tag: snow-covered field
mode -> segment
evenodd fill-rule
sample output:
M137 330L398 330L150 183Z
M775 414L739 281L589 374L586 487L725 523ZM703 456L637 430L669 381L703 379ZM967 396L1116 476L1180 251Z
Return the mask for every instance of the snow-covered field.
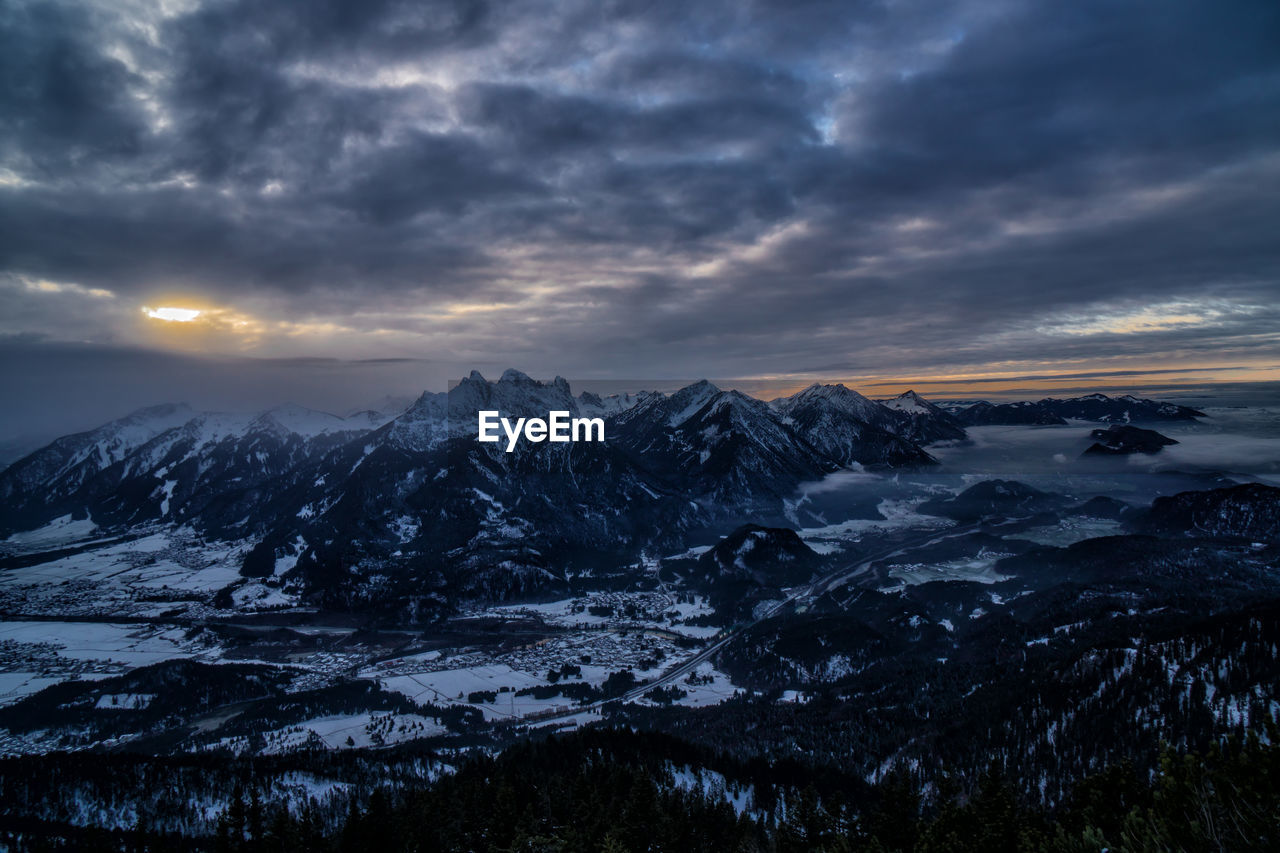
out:
M537 617L546 624L568 628L591 628L614 627L623 629L638 626L665 630L688 637L705 638L716 636L720 627L686 624L690 621L711 616L714 611L704 597L687 594L653 592L649 593L602 593L545 603L519 604L491 608L488 612L501 615L522 614Z
M396 714L388 712L325 716L262 733L263 746L259 751L265 755L304 748L319 748L337 750L383 746L443 734L448 731L434 719L415 714ZM217 745L237 752L248 748L248 738L238 736L219 740Z
M569 712L580 704L575 697L559 694L539 698L526 691L578 685L600 687L611 674L629 669L638 682L656 680L662 673L694 656L701 645L681 641L679 637L700 638L716 634L720 629L671 624L676 620L708 615L711 611L705 600L659 593L610 593L586 598L494 608L482 613L535 615L550 625L571 629L565 633L499 652L459 649L447 654L437 651L380 662L361 671L360 676L376 679L385 689L398 692L418 702L476 707L490 720L525 720L550 712ZM670 683L685 694L674 702L691 706L715 704L733 696L737 689L724 674L705 662L693 673ZM589 613L588 607L611 609L607 615ZM568 665L572 674L552 678Z
M1091 518L1065 518L1058 524L1029 528L1019 533L1017 537L1041 544L1062 547L1088 539L1119 534L1123 531L1123 526L1119 521Z
M710 662L703 662L689 675L674 682L670 685L686 693L685 697L674 700L673 704L691 707L700 707L718 704L742 692L742 688L733 685L729 677L716 669ZM642 703L653 704L651 700L644 699Z
M89 518L74 521L71 515L64 515L37 529L13 534L0 542L0 552L18 554L43 551L63 546L90 538L97 529L97 525Z
M19 621L0 621L0 642L5 642L5 649L25 646L39 646L52 647L60 658L76 661L120 664L127 668L141 666L169 659L215 655L217 650L197 638L190 638L183 628L162 625L95 622Z
M420 703L470 705L481 710L487 720L506 719L517 719L544 711L561 708L566 709L575 703L562 695L540 700L531 695L517 696L519 689L545 686L550 682L538 676L510 668L504 664L489 664L461 669L441 670L381 678L379 682L386 689L401 693ZM467 697L476 692L491 693L495 696L491 701L470 702Z
M0 672L0 706L11 703L45 688L67 680L66 675L49 675L42 672L17 670L17 671ZM110 673L80 673L77 677L84 679L102 678L109 677Z
M920 563L894 564L888 569L888 575L909 585L915 585L937 581L971 581L990 584L1000 582L1008 578L995 572L994 565L1000 559L1010 555L1006 553L987 553L971 559L956 560L924 564Z
M12 613L76 616L155 616L178 610L208 611L208 599L217 591L238 580L245 546L205 542L187 527L153 532L125 542L107 544L68 556L0 573L0 609Z
M919 514L915 509L926 499L923 495L915 498L905 499L885 499L880 502L878 508L884 519L853 519L822 526L801 528L798 533L809 546L822 553L839 548L842 542L859 541L864 535L906 529L941 529L955 525L948 519Z
M211 661L220 658L222 650L199 635L190 637L185 629L162 625L97 622L0 621L0 704L7 704L52 684L72 678L102 678L138 667L176 658L193 658Z

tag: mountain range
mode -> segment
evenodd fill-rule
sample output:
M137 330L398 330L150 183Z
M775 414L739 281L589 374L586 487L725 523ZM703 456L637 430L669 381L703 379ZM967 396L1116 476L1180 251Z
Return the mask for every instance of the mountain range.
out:
M1112 397L1099 393L1068 399L1045 398L1036 402L1024 401L996 404L986 401L948 407L957 421L966 426L999 425L1064 425L1070 420L1079 420L1121 424L1190 421L1206 416L1204 412L1192 408L1171 403L1137 398L1130 395Z
M566 587L574 575L620 572L648 552L677 545L688 531L778 510L800 485L844 468L913 469L935 464L925 444L965 439L965 412L950 413L910 392L876 403L843 385L813 385L791 396L767 402L701 380L669 395L655 392L603 397L588 392L575 396L563 377L544 383L511 369L493 383L474 371L446 393L426 392L398 415L371 410L340 417L289 405L249 415L198 412L180 404L147 408L91 431L61 438L0 471L0 536L30 530L66 517L91 521L104 536L150 525L186 527L209 539L248 543L242 573L247 579L287 573L311 603L334 609L387 608L427 620L461 599L505 599ZM495 409L507 418L543 416L553 409L606 418L606 442L565 444L519 442L514 453L475 440L476 412ZM1109 421L1131 417L1191 418L1195 411L1150 401L1094 396L1064 401L1042 401L1034 406Z

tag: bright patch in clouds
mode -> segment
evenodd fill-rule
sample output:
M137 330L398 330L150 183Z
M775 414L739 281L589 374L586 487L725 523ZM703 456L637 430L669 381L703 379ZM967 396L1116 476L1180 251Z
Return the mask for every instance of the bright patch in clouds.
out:
M142 311L150 318L173 322L189 322L198 318L201 314L201 310L172 307L162 307L153 309L145 306Z
M1218 326L1235 319L1254 315L1261 307L1220 300L1176 301L1140 308L1103 309L1093 315L1074 315L1055 322L1037 327L1036 331L1044 334L1078 336L1113 334L1138 334L1159 332L1182 328Z
M114 299L116 294L107 289L86 287L73 283L63 283L40 279L35 279L20 275L15 278L29 292L45 294L71 294L91 297L97 299Z

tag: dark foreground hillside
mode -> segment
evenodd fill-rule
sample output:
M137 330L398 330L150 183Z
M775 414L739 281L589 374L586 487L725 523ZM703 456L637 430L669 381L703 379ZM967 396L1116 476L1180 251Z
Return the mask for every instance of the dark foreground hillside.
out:
M495 758L473 758L434 782L406 783L405 769L432 763L428 756L385 755L387 775L380 781L376 755L342 759L362 779L339 810L340 797L314 798L302 808L264 806L259 786L287 767L278 760L146 759L121 755L87 755L5 760L0 766L4 804L0 844L13 851L65 850L358 851L642 851L646 850L841 851L1266 851L1280 843L1280 754L1273 725L1263 738L1230 739L1199 754L1163 750L1154 774L1137 773L1129 762L1110 766L1080 781L1061 807L1037 807L993 768L964 786L958 779L924 791L897 773L872 786L836 770L814 771L795 761L738 761L667 735L607 729L520 743ZM76 777L80 791L116 789L150 805L128 831L74 828L69 821L14 816L53 791L67 775ZM191 839L157 828L200 794L189 787L235 786L232 806L204 837ZM336 759L318 754L291 758L295 778L308 760L329 765Z

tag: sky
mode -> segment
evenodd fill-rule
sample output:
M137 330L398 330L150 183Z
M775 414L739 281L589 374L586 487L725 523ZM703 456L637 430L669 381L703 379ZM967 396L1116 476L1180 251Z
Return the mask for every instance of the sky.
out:
M1074 387L1190 386L1280 380L1280 5L1273 0L752 2L281 0L7 1L0 12L0 439L95 421L129 407L179 398L222 408L284 400L333 409L444 384L474 367L591 379L738 377L782 388L822 377L886 397L909 386L950 397Z

